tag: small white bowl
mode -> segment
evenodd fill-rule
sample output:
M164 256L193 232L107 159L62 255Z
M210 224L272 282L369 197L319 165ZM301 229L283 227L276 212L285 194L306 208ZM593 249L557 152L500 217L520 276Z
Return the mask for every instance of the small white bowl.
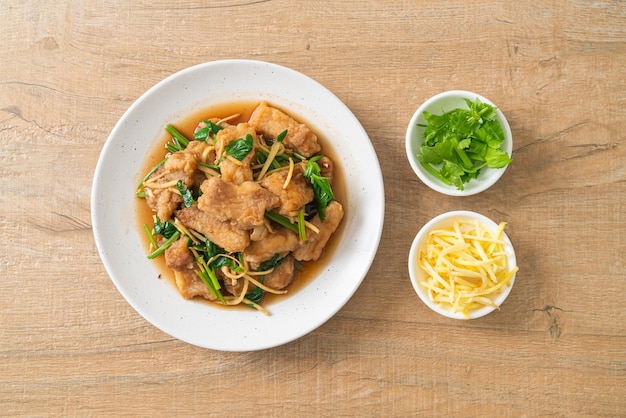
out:
M510 157L512 153L512 133L506 118L496 105L481 95L467 91L453 90L435 95L422 104L413 115L407 128L406 137L406 151L409 162L414 171L424 184L436 191L451 196L470 196L481 192L494 185L504 173L506 167L499 169L495 169L487 167L482 168L478 177L464 184L464 190L459 190L453 185L447 185L426 170L417 159L417 155L423 142L424 127L417 124L425 125L426 121L423 115L424 111L439 115L457 108L468 108L464 98L473 101L477 98L482 102L489 104L497 108L497 119L501 124L505 137L501 147Z
M435 229L447 227L453 224L455 220L468 221L478 221L481 225L494 231L499 227L495 222L483 215L469 211L452 211L438 215L423 226L415 237L410 249L408 261L408 267L411 282L415 291L422 301L432 310L444 316L455 319L467 319L462 312L455 312L430 300L426 291L419 283L427 279L427 274L418 265L419 253L420 249L427 239L430 232ZM504 287L499 293L494 294L491 298L495 305L500 306L508 296L513 286L515 279L515 274L510 280L509 285ZM505 250L508 261L509 268L516 267L516 258L513 246L508 236L503 232L503 239L505 243ZM468 311L469 319L475 319L486 315L496 309L492 307L487 306Z

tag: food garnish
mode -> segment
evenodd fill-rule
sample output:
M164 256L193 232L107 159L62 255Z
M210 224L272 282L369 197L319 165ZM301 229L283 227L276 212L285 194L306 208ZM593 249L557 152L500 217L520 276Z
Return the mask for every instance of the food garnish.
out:
M183 203L186 208L190 207L195 203L195 199L193 197L191 190L188 189L185 185L182 180L178 180L176 184L177 189L181 196L183 200Z
M241 138L231 142L225 147L225 153L240 161L252 150L253 146L253 140L252 135L248 134L245 139Z
M430 300L453 312L460 312L468 319L470 311L486 306L499 308L490 297L501 292L518 270L518 266L509 266L503 233L506 223L502 221L495 232L475 221L465 221L456 219L451 226L431 230L426 241L419 250L418 266L429 276L418 284L425 289Z
M423 113L427 123L417 125L425 128L423 135L424 141L417 156L419 161L425 169L447 185L453 185L459 190L464 190L464 185L472 179L477 178L482 168L487 167L498 169L506 166L511 162L511 158L501 147L504 140L504 132L499 122L496 118L497 110L494 106L482 102L477 98L473 102L468 99L464 99L469 109L458 108L440 115L436 115L426 111Z
M172 140L166 144L166 148L169 152L173 153L179 151L183 151L189 142L187 138L183 135L172 125L168 124L166 127L166 131L172 135Z
M315 198L316 207L322 221L325 221L325 210L329 203L335 198L328 178L321 176L321 170L317 162L323 156L319 155L310 159L307 163L304 173L304 177L310 180L313 187Z
M194 133L194 139L198 141L208 142L209 139L212 139L213 142L216 134L223 129L220 125L213 122L209 120L204 120L203 122L204 126L196 131Z

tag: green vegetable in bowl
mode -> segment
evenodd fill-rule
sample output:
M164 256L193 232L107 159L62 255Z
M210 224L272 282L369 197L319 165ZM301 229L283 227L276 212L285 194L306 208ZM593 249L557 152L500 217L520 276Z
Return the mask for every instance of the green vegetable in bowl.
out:
M465 109L458 108L440 115L436 115L426 111L423 113L427 123L417 125L425 128L423 135L424 141L417 156L420 162L425 169L448 185L453 185L459 190L464 190L464 184L477 177L483 167L502 168L508 165L511 161L510 157L501 147L504 137L504 132L496 117L496 107L481 102L478 98L474 102L464 99L469 108Z

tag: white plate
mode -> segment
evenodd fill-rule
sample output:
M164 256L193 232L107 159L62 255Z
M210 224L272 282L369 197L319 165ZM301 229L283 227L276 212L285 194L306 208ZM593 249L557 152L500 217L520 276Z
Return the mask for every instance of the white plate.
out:
M249 351L270 348L295 340L320 326L342 308L361 284L375 256L381 236L384 216L384 193L382 175L375 152L367 134L355 116L334 94L312 79L291 69L265 62L242 60L227 60L206 63L183 70L158 83L138 99L116 124L104 146L95 171L91 200L94 237L103 263L113 282L132 307L147 320L167 334L194 345L223 351ZM184 300L169 281L156 279L159 273L154 261L148 260L136 214L135 192L147 154L162 136L165 125L201 108L226 102L266 100L279 106L321 132L338 157L346 179L345 224L333 258L319 276L297 292L269 305L270 317L253 310L218 308L202 302Z

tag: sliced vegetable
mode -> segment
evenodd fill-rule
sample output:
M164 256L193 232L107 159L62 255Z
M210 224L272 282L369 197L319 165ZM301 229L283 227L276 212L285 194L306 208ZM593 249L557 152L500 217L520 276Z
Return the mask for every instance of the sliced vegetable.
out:
M305 214L304 209L300 209L298 213L298 218L297 222L298 230L299 240L303 242L307 239L306 233Z
M150 228L147 224L144 224L144 231L145 231L152 246L155 248L158 246L155 238Z
M242 161L248 153L252 150L253 146L253 137L249 134L247 134L245 139L241 138L230 142L225 148L225 153L240 161Z
M248 300L256 304L259 304L262 300L264 295L264 291L259 287L255 287L255 289L247 294L246 297ZM253 307L253 304L249 306Z
M147 258L152 259L157 257L167 250L171 245L174 242L178 239L180 235L180 231L176 231L169 239L153 252L149 254Z
M186 187L182 180L178 180L176 186L183 199L183 202L184 206L188 208L192 206L195 202L191 190Z
M280 133L276 138L276 141L280 143L282 143L288 132L288 130L286 129Z
M496 231L492 231L478 223L456 220L452 225L432 231L419 253L418 265L427 274L427 278L418 284L427 290L429 299L455 312L462 312L465 317L469 317L469 312L483 306L499 307L487 296L500 292L503 287L508 285L512 277L518 270L518 266L509 266L502 234L506 223L500 223Z
M275 253L272 258L261 263L256 271L268 271L277 267L284 262L288 255L281 258L279 254ZM262 300L264 295L264 291L262 287L256 286L254 290L246 295L246 298L250 301L256 304L260 303ZM264 275L260 278L259 282L263 285L265 276ZM250 306L254 308L254 307L251 303Z
M286 217L275 212L271 211L265 212L265 217L289 229L295 233L299 235L299 229L298 225L293 223Z
M282 147L281 142L275 141L271 146L269 152L266 157L263 163L263 167L257 177L257 181L262 180L267 172L271 167L276 167L276 168L280 167L279 162L275 159Z
M453 185L459 190L463 190L466 183L479 175L481 169L486 166L492 168L503 168L511 162L510 156L500 148L504 140L504 133L500 124L496 118L497 112L495 107L482 102L477 98L474 102L465 99L469 109L458 108L440 115L424 112L427 125L420 125L425 128L423 135L424 141L417 156L423 167L446 184Z
M322 156L321 154L310 159L307 163L303 175L309 180L313 187L316 207L321 220L325 221L325 209L334 198L334 195L328 178L321 176L321 170L317 162Z
M215 140L215 136L219 131L223 129L223 127L217 124L216 124L209 120L203 120L204 127L194 132L194 139L199 141L208 142L209 138Z
M171 124L166 124L166 131L172 135L172 141L167 143L166 147L170 152L174 152L181 151L185 149L189 143L189 140L182 134Z
M196 259L197 263L200 267L200 270L196 271L197 274L201 279L207 287L212 294L222 302L222 304L227 304L220 290L221 288L218 280L214 270L209 266L203 256L194 251L194 254L196 254Z
M281 258L280 259L280 254L276 253L275 253L272 258L265 261L260 264L258 269L256 270L259 271L267 271L275 268L281 265L285 260L288 256L288 255Z
M167 161L167 158L164 158L151 169L142 179L137 189L140 190L142 189L144 184L153 173L161 166ZM145 193L144 195L141 197L145 197ZM139 197L139 192L138 195Z
M158 234L162 235L166 239L170 238L174 233L178 231L178 230L174 224L168 221L161 221L157 215L155 218L153 227L154 231L154 234Z

